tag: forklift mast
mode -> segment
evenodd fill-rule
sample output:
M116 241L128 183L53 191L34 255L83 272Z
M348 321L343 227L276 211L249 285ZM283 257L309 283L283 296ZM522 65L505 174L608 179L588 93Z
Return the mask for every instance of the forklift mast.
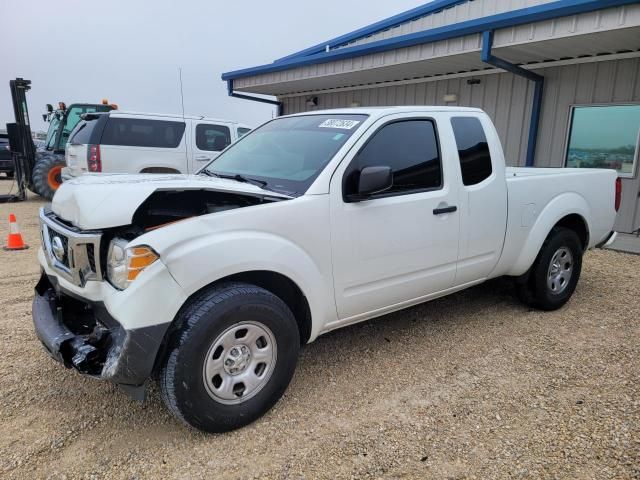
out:
M18 186L18 190L17 194L0 195L0 203L22 201L26 199L26 188L31 188L31 181L32 173L36 160L36 151L31 134L30 124L26 99L26 93L30 88L31 81L20 78L14 80L10 80L10 87L14 109L15 123L11 123L7 124L7 131L9 139L10 150L14 164L14 176Z
M26 98L26 92L30 89L31 81L20 78L14 80L10 80L10 87L13 104L16 128L8 129L14 132L15 139L10 138L12 154L16 155L16 163L20 163L22 168L23 178L27 182L27 186L30 187L32 173L36 160L36 149L33 141Z

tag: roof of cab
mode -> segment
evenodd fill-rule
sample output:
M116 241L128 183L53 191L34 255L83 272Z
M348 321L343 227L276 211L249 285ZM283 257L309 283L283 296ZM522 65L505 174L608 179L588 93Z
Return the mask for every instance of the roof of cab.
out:
M298 113L285 116L288 117L314 115L354 115L361 114L373 116L383 116L398 113L424 113L447 112L485 113L481 109L477 108L452 106L429 106L418 105L414 106L390 106L368 107L349 108L322 110L318 110Z

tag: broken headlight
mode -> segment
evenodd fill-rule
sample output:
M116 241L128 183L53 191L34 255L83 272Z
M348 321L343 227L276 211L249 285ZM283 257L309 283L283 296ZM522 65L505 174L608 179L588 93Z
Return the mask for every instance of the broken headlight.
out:
M155 262L159 257L150 247L144 246L127 247L129 241L121 238L116 238L111 241L107 256L107 277L110 283L115 287L121 290L125 290L134 279L148 266Z

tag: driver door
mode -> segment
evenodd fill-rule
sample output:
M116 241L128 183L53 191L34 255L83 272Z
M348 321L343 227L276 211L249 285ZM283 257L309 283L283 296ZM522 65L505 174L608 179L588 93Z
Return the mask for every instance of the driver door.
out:
M437 122L432 118L393 116L383 120L377 125L374 133L354 148L355 153L345 159L334 175L331 184L332 253L336 304L341 323L357 322L358 317L372 312L381 313L403 303L408 304L452 287L454 283L458 253L459 215L457 209L459 190L450 168L451 162L444 161L437 137ZM388 190L355 202L345 200L351 189L357 188L359 171L368 166L390 166L393 172L393 186Z

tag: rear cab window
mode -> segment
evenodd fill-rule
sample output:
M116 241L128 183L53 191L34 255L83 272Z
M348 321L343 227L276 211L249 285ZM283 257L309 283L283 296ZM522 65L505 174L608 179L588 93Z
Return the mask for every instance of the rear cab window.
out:
M176 148L181 144L185 129L185 123L181 121L176 121L130 118L110 117L105 127L100 143L104 145L161 148Z
M492 172L492 162L488 144L483 127L479 119L475 117L453 117L451 120L457 147L463 183L466 186L471 186L480 183L491 176Z

